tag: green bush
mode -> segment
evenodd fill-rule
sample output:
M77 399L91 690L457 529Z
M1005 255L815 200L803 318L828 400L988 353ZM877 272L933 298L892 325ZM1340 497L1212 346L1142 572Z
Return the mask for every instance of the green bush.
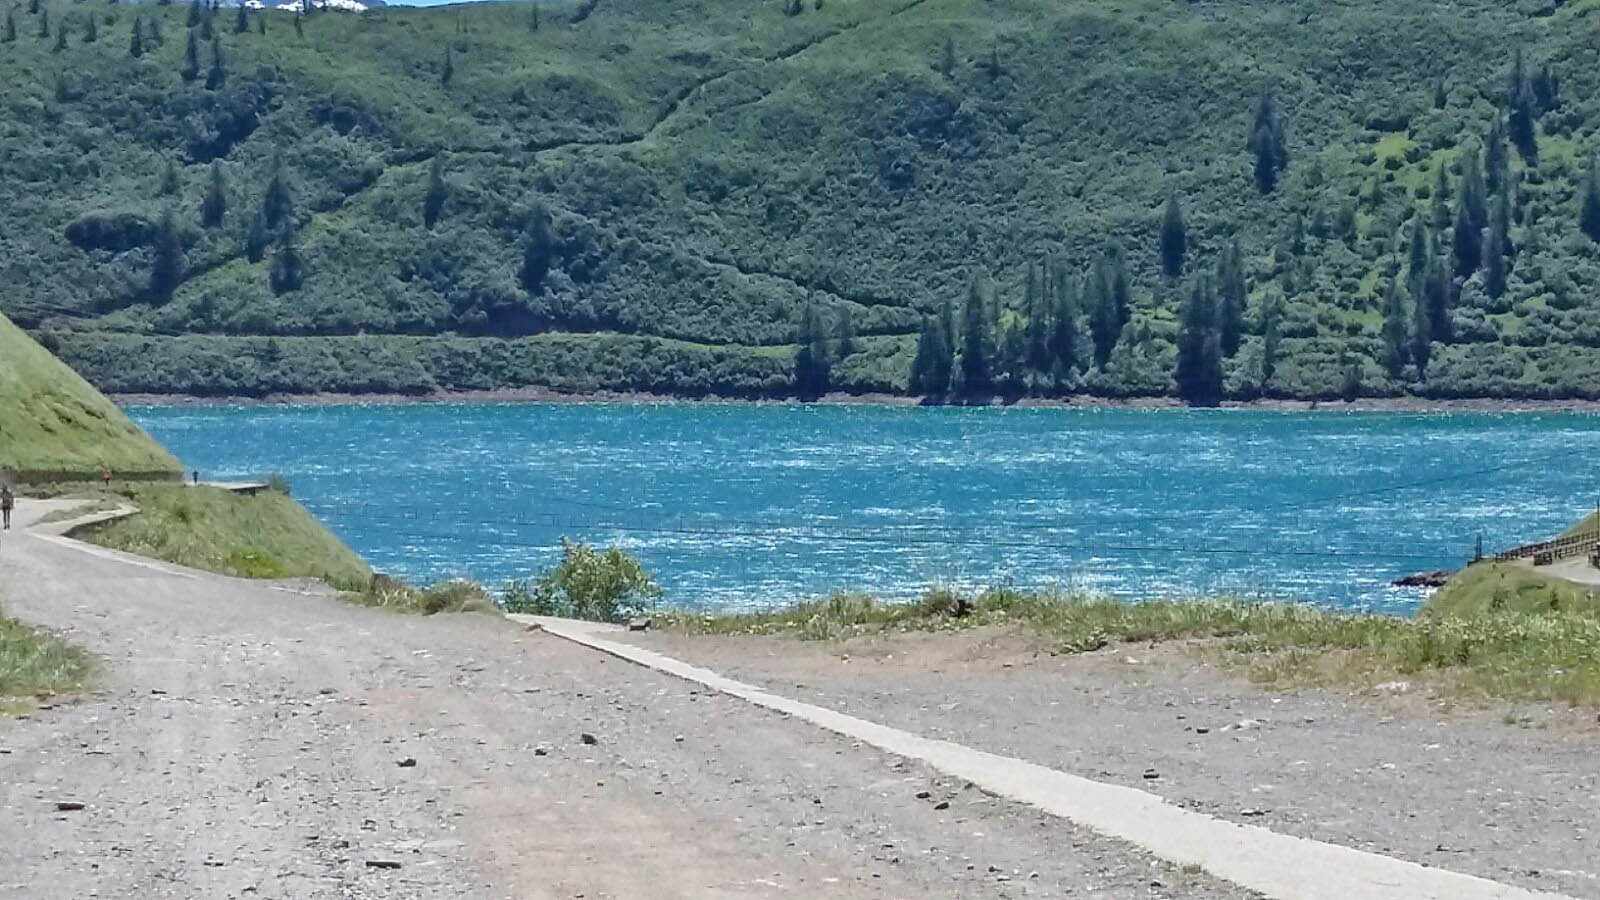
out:
M562 562L532 582L514 581L508 584L502 596L502 606L507 612L621 623L650 611L664 592L634 557L614 546L601 552L583 541L574 542L562 537Z

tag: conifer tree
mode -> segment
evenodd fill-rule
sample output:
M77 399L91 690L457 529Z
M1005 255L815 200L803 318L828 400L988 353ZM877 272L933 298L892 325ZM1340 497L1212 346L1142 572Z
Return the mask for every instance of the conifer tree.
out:
M964 323L962 331L962 350L960 364L962 393L968 396L982 396L991 392L993 385L990 360L993 344L991 328L992 324L987 308L986 290L981 278L975 275L971 280L967 300L964 307Z
M237 7L235 21L233 30L235 34L240 34L247 33L250 28L249 18L247 9L242 2Z
M1452 226L1452 217L1448 204L1449 188L1449 181L1445 166L1441 164L1437 170L1436 180L1432 195L1432 205L1431 224L1435 231L1442 232Z
M1029 265L1026 299L1027 326L1026 331L1026 364L1028 369L1041 375L1048 374L1053 369L1053 359L1050 349L1051 326L1050 319L1054 307L1048 262Z
M132 58L141 58L144 52L143 30L141 19L136 16L133 21L132 30L130 41L129 54Z
M1523 50L1519 47L1514 50L1513 62L1509 72L1503 106L1510 107L1514 103L1516 98L1525 86L1527 81Z
M940 324L947 338L950 350L949 369L953 376L955 369L955 355L957 336L953 303L947 297L941 301L939 313Z
M529 8L528 27L531 32L537 32L540 27L540 17L539 4L536 2L532 2Z
M13 43L16 39L16 29L14 11L8 8L4 21L3 28L0 28L0 42L7 43Z
M303 27L302 22L303 16L298 10L295 14L293 21L295 33L297 37L303 38Z
M182 264L182 245L171 206L167 206L164 210L154 238L154 252L149 285L150 295L154 301L161 302L170 298L179 281Z
M1597 171L1596 162L1592 159L1588 174L1581 194L1579 220L1581 229L1593 241L1600 242L1600 171Z
M1106 265L1103 259L1085 279L1086 289L1082 295L1089 307L1090 328L1095 366L1104 370L1119 338L1122 326L1117 309L1115 297L1104 272Z
M199 30L200 38L205 41L211 41L215 38L214 23L215 14L214 9L208 7L202 11L199 26Z
M1078 327L1079 306L1075 288L1075 279L1070 277L1064 264L1056 267L1054 295L1055 306L1052 319L1051 352L1058 381L1071 379L1078 367L1080 337Z
M191 0L186 21L186 27L193 28L199 26L204 15L201 0Z
M985 68L988 76L991 81L998 80L1003 72L999 54L997 47L991 47Z
M1419 380L1426 381L1426 372L1431 356L1434 326L1430 317L1430 308L1424 297L1414 297L1412 308L1413 314L1410 341L1410 356L1416 367Z
M828 391L830 376L830 361L825 337L815 304L808 302L803 311L797 337L797 347L793 361L795 391L801 399L810 400L819 398Z
M1181 309L1176 363L1174 378L1179 396L1192 406L1217 406L1222 398L1222 372L1220 340L1216 326L1216 301L1209 276L1203 273L1194 279L1189 295Z
M1537 118L1537 101L1531 86L1525 83L1512 104L1509 117L1509 136L1526 163L1531 166L1538 165L1538 148L1535 122Z
M1453 338L1453 329L1450 315L1453 285L1450 275L1450 268L1445 260L1436 256L1430 264L1424 300L1428 308L1428 317L1432 332L1433 340L1443 343L1449 343Z
M423 214L425 226L431 229L439 217L446 198L446 187L443 177L443 163L442 156L436 155L433 160L430 169L428 186L425 197Z
M442 86L448 86L453 76L453 68L452 55L449 47L447 46L444 53L442 66L440 74L440 82Z
M1483 247L1482 252L1484 275L1484 290L1492 298L1498 299L1505 294L1507 274L1505 250L1506 237L1503 231L1504 223L1501 216L1497 213L1493 225L1483 233Z
M1417 288L1429 275L1429 268L1432 258L1432 248L1430 236L1420 214L1413 216L1410 233L1407 272L1408 282L1414 296L1421 296Z
M267 35L267 18L264 14L256 17L256 28L259 35Z
M1448 101L1448 97L1446 85L1444 79L1440 78L1435 82L1433 98L1433 104L1435 109L1442 110L1446 108Z
M941 396L949 392L952 354L949 338L938 316L925 316L911 372L909 386L912 393L928 396Z
M1541 114L1554 110L1560 105L1559 90L1559 79L1553 72L1547 62L1532 80L1531 85L1537 105L1537 111Z
M281 155L276 155L273 160L272 171L263 199L261 209L266 224L271 231L290 223L293 215L292 199L288 185Z
M180 76L186 81L193 81L199 74L198 44L195 30L190 29L187 34L184 62L180 70Z
M68 31L65 19L58 21L56 29L56 40L53 48L53 52L58 53L66 49L68 38Z
M548 209L541 203L536 203L529 216L523 239L523 258L520 273L523 286L531 295L542 292L545 279L554 260L555 242L551 216Z
M944 78L949 79L954 76L957 65L956 50L954 41L952 36L946 35L942 46L940 59L937 65L937 70Z
M1247 145L1255 155L1255 181L1260 192L1264 194L1270 193L1275 189L1282 171L1287 168L1289 159L1281 116L1273 96L1269 93L1263 95L1258 105Z
M258 263L264 258L266 249L270 242L270 233L266 218L262 210L258 208L252 218L246 233L245 244L246 257L252 263Z
M1131 284L1125 258L1120 248L1114 246L1105 257L1105 274L1108 294L1114 307L1118 332L1132 320Z
M1261 386L1263 393L1275 374L1277 361L1280 353L1282 308L1281 303L1275 298L1265 306L1262 316L1262 356L1261 361L1262 381Z
M1169 193L1163 213L1160 231L1160 247L1164 273L1170 279L1177 279L1182 275L1188 250L1186 228L1180 204L1175 194Z
M1244 310L1247 299L1247 290L1243 269L1242 251L1236 239L1223 253L1219 259L1216 287L1217 297L1216 309L1217 329L1220 349L1224 358L1232 358L1240 347L1244 330Z
M50 34L49 19L49 13L48 9L42 9L38 11L39 18L38 25L37 37L41 39L48 38Z
M220 227L223 221L226 207L226 181L220 160L213 160L210 169L210 178L206 195L202 204L201 217L203 226L210 228Z
M208 90L216 90L221 88L225 82L226 76L222 47L219 38L213 37L212 42L211 64L208 70L205 85Z
M38 15L41 11L41 5L40 0L28 0L27 12L31 15Z
M164 165L158 187L158 196L169 196L176 195L180 188L179 176L175 164L169 158Z
M161 30L160 17L156 16L151 18L147 24L146 39L147 46L160 46L165 42Z
M1485 139L1484 150L1484 180L1487 195L1497 194L1505 188L1509 174L1509 151L1506 141L1505 128L1498 112Z
M1353 247L1359 238L1359 230L1357 201L1352 199L1340 207L1335 229L1338 235L1348 246Z
M1470 151L1462 156L1463 178L1462 187L1458 198L1453 238L1456 274L1463 278L1470 277L1482 264L1482 232L1488 223L1483 179L1476 153Z
M1391 280L1384 298L1382 331L1385 365L1391 378L1400 379L1407 361L1410 330L1410 321L1403 284L1399 277Z
M303 286L304 276L303 262L295 242L293 228L285 230L273 254L269 270L269 285L274 294L280 294L297 290Z
M837 350L834 358L841 362L859 351L857 336L852 313L849 307L840 307L836 328Z
M83 38L83 43L94 43L98 37L98 30L97 19L95 15L91 14L85 17L85 28Z

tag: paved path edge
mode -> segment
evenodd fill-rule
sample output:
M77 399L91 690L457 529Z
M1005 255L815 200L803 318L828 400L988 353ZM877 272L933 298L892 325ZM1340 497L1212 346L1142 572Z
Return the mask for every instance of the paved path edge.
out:
M641 647L607 638L618 626L545 617L510 615L510 619L538 626L552 635L706 687L904 757L921 761L951 776L965 779L1008 799L1029 805L1109 837L1123 840L1178 865L1197 865L1215 876L1280 900L1571 900L1562 895L1533 891L1351 848L1277 833L1259 826L1242 825L1180 808L1146 791L1096 781L1020 760L918 735L777 695Z

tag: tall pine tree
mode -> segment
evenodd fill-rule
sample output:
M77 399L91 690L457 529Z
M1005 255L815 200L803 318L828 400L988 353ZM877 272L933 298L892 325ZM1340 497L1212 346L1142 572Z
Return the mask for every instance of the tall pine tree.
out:
M259 207L251 220L246 233L245 243L246 257L252 263L259 263L265 256L266 250L270 243L270 230L264 213Z
M1225 358L1232 358L1240 347L1244 330L1244 312L1248 291L1243 270L1242 250L1235 239L1219 258L1216 286L1217 299L1216 308L1217 329L1220 349Z
M250 28L248 10L242 2L237 6L235 21L233 30L235 34L240 34L247 33Z
M912 393L927 396L942 396L949 392L952 364L952 353L950 339L939 317L925 315L915 357L912 366L909 385Z
M1263 95L1258 105L1247 144L1255 156L1255 181L1260 192L1264 194L1270 193L1275 189L1282 171L1286 169L1289 161L1283 123L1275 99L1269 92Z
M261 206L262 214L269 229L276 230L292 223L293 211L292 200L281 155L274 155L271 173Z
M216 228L222 225L226 207L226 181L220 160L213 160L210 169L210 178L206 195L203 201L201 218L204 225L209 228Z
M1053 367L1058 383L1068 383L1075 377L1079 363L1079 353L1080 335L1078 329L1079 304L1076 288L1076 282L1064 262L1058 262L1053 268L1054 297L1053 326L1051 338L1051 352L1053 359Z
M542 293L545 279L554 259L555 249L555 240L550 213L544 204L536 204L530 213L523 237L523 257L520 273L522 285L531 294Z
M1419 380L1426 380L1426 371L1431 358L1432 349L1431 344L1434 327L1431 320L1429 305L1423 296L1414 296L1412 324L1410 338L1410 352L1411 358L1416 367Z
M985 396L993 391L991 360L993 346L991 317L988 311L987 290L982 278L976 275L972 278L964 308L960 368L961 392L970 397Z
M149 291L153 301L162 303L171 297L180 280L182 265L182 245L171 206L167 206L163 211L154 239L154 251L149 286Z
M211 47L211 64L208 70L205 85L208 90L218 90L225 84L226 76L222 47L219 38L213 37Z
M1428 309L1428 319L1432 332L1432 340L1448 344L1453 338L1453 331L1451 313L1453 286L1449 266L1445 260L1437 256L1431 261L1423 299Z
M424 200L423 214L425 227L431 229L438 220L446 198L446 187L443 176L443 163L442 156L436 154L430 166L428 185Z
M1580 203L1579 221L1582 231L1593 241L1600 242L1600 172L1597 168L1596 162L1592 159L1582 191Z
M803 310L797 336L797 347L793 362L795 392L801 399L814 400L825 394L829 388L830 362L826 339L815 304L807 303Z
M129 51L130 58L138 58L142 57L144 50L143 29L141 19L136 16L133 20Z
M195 31L191 29L188 31L183 65L180 69L180 76L186 81L192 81L199 76L200 65L198 55L198 43Z
M1194 279L1189 295L1181 310L1176 363L1174 378L1179 396L1192 406L1217 406L1222 398L1222 371L1220 339L1216 326L1216 301L1209 276L1203 273Z
M1402 280L1394 277L1390 282L1384 299L1382 332L1385 364L1391 378L1400 379L1408 358L1409 340L1411 323Z
M1176 194L1169 194L1163 213L1160 230L1160 249L1164 273L1170 279L1177 279L1182 275L1188 250L1186 226L1180 205Z

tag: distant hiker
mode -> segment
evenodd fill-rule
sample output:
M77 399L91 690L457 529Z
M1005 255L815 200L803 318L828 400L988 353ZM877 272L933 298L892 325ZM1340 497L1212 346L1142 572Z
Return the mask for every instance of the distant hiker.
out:
M192 478L194 485L198 486L200 481L200 474L197 469L192 472Z
M9 485L0 484L0 518L3 518L3 530L9 530L11 526L11 517L15 502L15 497Z
M109 486L111 480L112 474L108 467L101 470L101 477L104 485Z

